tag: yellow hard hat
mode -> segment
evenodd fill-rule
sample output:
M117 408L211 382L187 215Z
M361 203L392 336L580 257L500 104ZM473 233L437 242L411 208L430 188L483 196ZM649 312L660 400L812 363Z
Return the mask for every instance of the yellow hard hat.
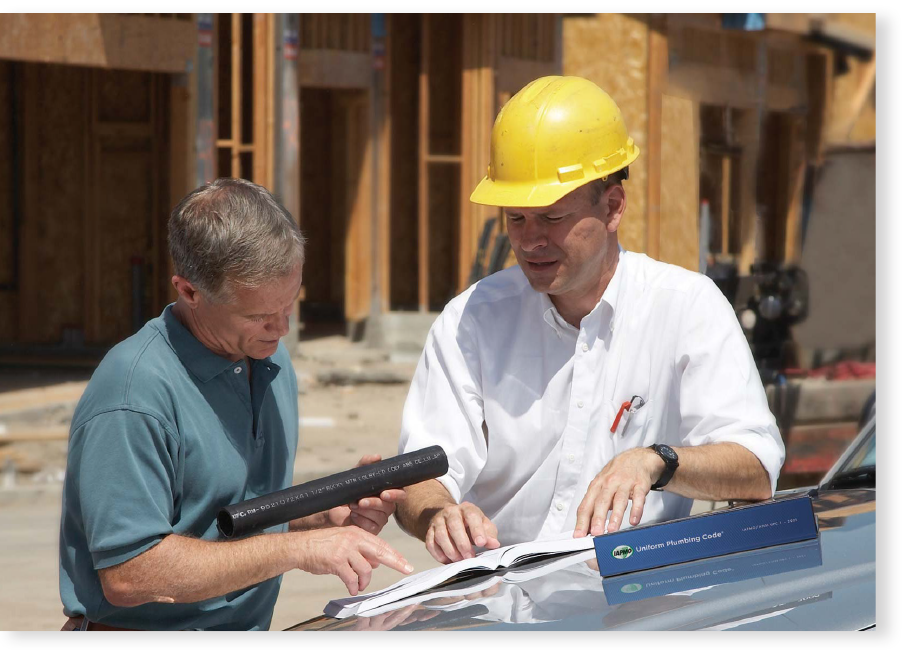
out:
M469 199L474 203L502 207L544 207L552 204L573 190L596 179L605 177L630 165L641 152L629 136L619 108L608 94L591 81L577 77L548 76L531 82L507 102L498 114L492 130L490 160L486 177L479 183Z

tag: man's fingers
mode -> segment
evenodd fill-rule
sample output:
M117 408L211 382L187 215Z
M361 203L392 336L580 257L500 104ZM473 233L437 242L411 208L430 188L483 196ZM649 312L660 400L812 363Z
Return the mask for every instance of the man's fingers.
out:
M475 555L468 536L464 519L464 515L462 511L452 511L446 516L445 520L450 537L455 544L460 554L461 559L471 558Z
M607 516L616 491L616 486L614 485L605 488L598 494L595 502L591 519L590 533L595 536L601 535L605 532Z
M357 503L351 503L349 506L350 510L366 510L381 511L387 513L389 516L394 511L396 507L395 503L386 501L377 497L370 497L368 498L363 498Z
M646 499L646 491L640 486L636 485L632 491L632 508L630 514L630 524L634 526L639 524L643 513L644 506Z
M435 534L434 538L435 542L440 548L449 561L447 562L454 562L463 560L463 556L458 551L452 540L448 527L444 524L435 525Z
M349 562L350 566L357 576L358 582L358 591L364 590L370 582L372 570L371 564L357 551L350 553Z
M622 520L630 498L631 490L631 486L620 486L616 491L612 503L612 513L608 527L609 532L617 531L621 525Z
M483 519L481 512L471 511L467 510L464 515L465 522L469 529L470 535L474 544L480 547L484 546L488 539L483 523Z
M396 503L405 501L407 494L405 490L401 489L388 489L381 492L380 497L383 501L396 504Z
M593 513L593 505L596 492L592 484L588 489L577 511L577 518L573 537L582 537L587 535Z
M378 454L369 454L361 457L356 467L361 467L381 460L382 457Z
M448 558L437 544L435 540L435 530L433 526L427 532L425 541L427 550L435 560L442 564L446 564L450 562Z
M356 526L373 535L377 535L381 530L382 525L380 525L376 522L366 517L355 512L351 512L349 517L350 521Z
M360 542L359 553L367 559L371 561L375 561L381 564L396 570L404 574L409 574L413 572L413 567L404 556L395 550L381 538L374 536L367 536Z

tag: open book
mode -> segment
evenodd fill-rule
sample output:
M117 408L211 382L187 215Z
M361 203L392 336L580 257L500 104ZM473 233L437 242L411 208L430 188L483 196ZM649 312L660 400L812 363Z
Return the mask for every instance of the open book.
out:
M332 617L343 618L353 615L374 614L395 608L394 604L412 596L428 591L444 584L454 583L474 576L485 575L506 568L560 555L593 549L593 536L548 541L538 541L507 546L478 553L476 557L441 566L407 576L385 589L371 593L333 600L324 609L325 614ZM475 592L481 588L469 589L465 587L460 589L459 594ZM518 571L518 581L525 577L524 571ZM497 579L493 579L490 584L494 584Z

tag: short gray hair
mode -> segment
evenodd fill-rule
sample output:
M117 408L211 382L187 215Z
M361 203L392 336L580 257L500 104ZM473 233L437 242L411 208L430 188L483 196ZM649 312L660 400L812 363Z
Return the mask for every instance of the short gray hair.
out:
M172 211L168 224L168 243L176 274L186 279L201 291L209 301L226 302L231 299L233 286L255 288L266 282L286 276L303 264L305 239L292 217L265 188L244 179L220 178L191 191Z

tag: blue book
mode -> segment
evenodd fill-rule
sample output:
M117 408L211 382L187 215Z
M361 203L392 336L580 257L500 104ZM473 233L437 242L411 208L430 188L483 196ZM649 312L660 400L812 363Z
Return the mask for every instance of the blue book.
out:
M595 537L593 542L601 575L606 577L779 545L814 539L818 534L818 527L810 496L804 495L739 506L662 523L641 526Z
M603 586L607 601L611 605L712 586L771 576L787 572L822 566L820 542L816 539L732 555L724 558L718 557L650 570L603 578Z

